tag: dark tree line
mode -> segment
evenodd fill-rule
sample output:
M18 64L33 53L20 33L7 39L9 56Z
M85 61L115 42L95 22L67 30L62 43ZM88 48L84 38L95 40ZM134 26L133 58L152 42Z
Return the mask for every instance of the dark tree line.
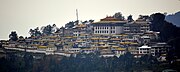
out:
M33 59L32 55L26 54L22 57L20 57L12 53L10 53L6 54L6 57L4 57L0 58L0 72L32 72L32 69Z
M163 19L165 19L165 15L160 13L155 13L157 14L152 14L151 16L152 20L152 24L150 26L151 30L154 31L160 32L160 40L158 41L166 42L171 46L173 47L169 50L168 49L168 54L167 59L171 61L175 59L176 59L180 58L180 28L178 27L177 27L171 23L168 22Z
M45 35L49 35L58 31L59 31L59 28L56 27L56 24L51 25L43 26L39 29L39 27L34 28L36 29L31 29L29 30L29 34L32 36L38 36Z
M81 24L85 24L90 23L90 24L94 22L95 21L91 19L89 20L81 21L81 23L78 22L80 21L71 21L65 24L65 28L67 29L71 29L76 25Z
M18 40L18 36L16 32L17 31L12 31L10 35L9 33L9 39L10 37L9 41L17 41Z
M104 57L100 57L100 55L91 53L89 54L77 54L76 57L72 55L71 57L67 57L49 56L45 56L38 60L33 58L31 54L26 54L22 57L19 57L13 54L8 55L8 57L4 58L0 58L0 71L3 72L122 72L122 71L126 72L130 72L135 71L140 72L146 70L157 71L161 71L166 68L162 64L160 67L159 63L156 58L150 55L145 55L140 58L134 58L134 56L128 52L124 55L120 56L119 58L115 56L113 57L106 58Z

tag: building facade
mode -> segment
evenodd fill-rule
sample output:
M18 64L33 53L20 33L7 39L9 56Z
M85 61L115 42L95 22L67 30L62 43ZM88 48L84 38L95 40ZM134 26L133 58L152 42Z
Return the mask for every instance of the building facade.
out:
M137 57L141 57L142 55L151 54L151 47L147 46L148 45L144 45L142 46L137 48Z
M146 21L140 20L139 20L125 24L124 25L124 33L127 34L142 34L146 32L150 31L149 23Z
M107 17L103 19L102 19L98 22L92 23L93 29L93 33L96 34L104 34L108 35L115 34L119 34L123 33L123 25L128 21L121 21L113 17Z

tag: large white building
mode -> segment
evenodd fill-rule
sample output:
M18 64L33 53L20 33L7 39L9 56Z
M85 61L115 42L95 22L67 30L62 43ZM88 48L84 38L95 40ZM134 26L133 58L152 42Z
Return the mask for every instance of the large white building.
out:
M127 21L120 21L120 20L113 17L105 17L107 18L102 19L98 22L93 23L92 25L94 30L93 31L94 34L104 34L108 35L115 34L119 34L123 33L123 25L127 23Z
M151 47L147 46L148 45L144 45L142 46L137 48L137 57L141 57L143 55L147 54L151 54Z

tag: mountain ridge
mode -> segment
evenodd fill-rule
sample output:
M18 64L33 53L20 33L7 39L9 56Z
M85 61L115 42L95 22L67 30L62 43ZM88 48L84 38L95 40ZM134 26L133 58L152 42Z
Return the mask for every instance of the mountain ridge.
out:
M178 27L180 27L180 11L179 11L174 14L170 14L165 17L165 19L166 21L171 23L177 26Z

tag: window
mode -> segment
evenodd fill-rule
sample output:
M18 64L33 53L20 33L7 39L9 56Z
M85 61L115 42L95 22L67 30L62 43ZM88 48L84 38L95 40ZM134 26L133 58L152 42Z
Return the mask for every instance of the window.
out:
M111 31L111 33L115 33L115 31Z
M142 52L145 53L146 53L146 51Z
M115 31L112 32L115 33Z
M104 31L101 32L104 33Z
M139 52L142 53L142 51Z
M115 26L113 26L113 29L115 29Z
M94 32L97 33L97 31Z

